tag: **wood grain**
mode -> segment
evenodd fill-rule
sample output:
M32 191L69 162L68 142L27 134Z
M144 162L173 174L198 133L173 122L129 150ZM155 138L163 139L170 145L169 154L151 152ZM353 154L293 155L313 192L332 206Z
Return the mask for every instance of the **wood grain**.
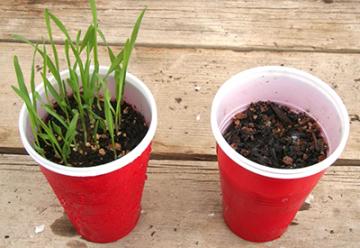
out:
M268 0L236 1L231 0L217 1L203 0L199 1L187 0L180 1L176 0L162 1L117 1L97 0L100 23L110 42L118 44L124 41L131 31L132 26L141 9L148 7L140 35L138 44L143 46L215 48L224 48L238 50L276 50L360 52L360 14L360 0L342 1L334 1L330 4L320 0L303 1L291 0L282 1ZM38 40L46 39L43 17L44 8L48 8L63 20L73 35L79 29L85 29L92 19L86 0L78 1L69 0L55 1L33 0L1 0L0 5L0 40L9 40L14 33L25 35L31 39ZM57 40L61 40L58 31L54 34Z
M143 213L137 226L133 232L122 240L101 247L156 247L160 248L177 247L317 247L358 247L360 240L360 226L359 222L360 214L360 166L334 166L327 172L313 192L314 199L309 210L300 211L284 236L273 242L258 244L247 242L234 235L224 224L221 213L221 199L216 162L209 162L152 160L149 165L148 174L142 205ZM0 234L0 247L100 247L100 246L81 239L73 230L45 179L32 161L30 157L21 155L0 155L0 180L1 184L0 199L1 217ZM45 231L39 234L34 233L35 226L45 224Z
M360 242L360 120L360 68L359 64L360 44L360 0L335 1L315 0L285 0L209 1L171 0L165 1L97 0L100 26L116 50L129 34L137 16L144 6L148 6L129 70L148 84L155 97L159 113L159 125L153 145L153 159L149 164L148 175L142 204L143 210L139 223L132 233L120 241L100 246L86 241L77 235L39 169L29 156L1 153L24 153L17 130L17 123L21 102L9 87L17 81L12 64L13 54L19 56L25 75L28 80L32 51L27 45L14 42L10 35L17 33L38 41L46 41L43 17L44 8L48 8L63 20L73 34L80 28L84 29L91 20L87 0L1 0L0 5L0 207L0 248L18 248L68 247L72 248L107 247L141 248L196 247L212 248L219 247L358 247ZM273 242L257 244L244 241L233 234L224 223L221 214L221 196L217 166L215 160L215 143L211 133L209 120L211 101L219 86L231 76L243 70L260 65L284 65L298 68L316 75L332 86L342 98L348 109L351 119L351 131L347 147L337 164L330 168L313 192L314 200L308 210L299 212L283 237ZM45 224L45 231L35 235L35 226ZM100 54L103 64L108 64L105 51L101 47ZM56 42L61 44L62 36L56 30L54 34Z
M199 156L215 155L215 143L210 128L210 108L212 100L219 86L232 75L249 68L262 65L284 65L298 68L312 73L332 85L344 101L352 118L360 114L360 67L358 66L359 56L355 54L350 54L267 52L238 52L222 50L204 49L171 49L149 48L137 48L133 55L130 71L143 80L151 89L155 97L159 112L159 124L153 146L153 153L159 155L186 156L190 159ZM26 78L29 78L29 70L32 53L31 48L22 44L0 43L0 49L3 53L0 57L0 79L0 114L1 118L0 127L0 151L5 152L14 151L19 152L23 151L21 143L18 136L17 121L21 103L18 97L12 92L10 85L16 83L16 78L12 64L12 55L17 54L21 62ZM351 124L351 133L347 147L341 158L351 160L360 159L360 122L355 120ZM100 53L103 64L107 64L104 49Z

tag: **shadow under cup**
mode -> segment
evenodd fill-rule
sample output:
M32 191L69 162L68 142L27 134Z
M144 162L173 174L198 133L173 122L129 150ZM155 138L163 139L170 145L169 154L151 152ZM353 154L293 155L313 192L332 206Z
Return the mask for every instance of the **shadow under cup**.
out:
M239 73L227 81L218 91L213 101L211 113L211 127L217 143L217 152L223 198L223 211L225 222L234 233L249 241L262 242L268 241L278 238L283 234L307 196L314 187L327 168L332 165L344 149L349 133L349 120L347 111L339 96L325 83L319 79L305 72L291 68L274 66L255 68ZM250 103L269 100L288 106L293 109L307 112L311 116L318 122L329 145L328 158L312 166L296 169L277 169L258 164L247 159L236 152L225 140L222 135L234 115L244 110Z

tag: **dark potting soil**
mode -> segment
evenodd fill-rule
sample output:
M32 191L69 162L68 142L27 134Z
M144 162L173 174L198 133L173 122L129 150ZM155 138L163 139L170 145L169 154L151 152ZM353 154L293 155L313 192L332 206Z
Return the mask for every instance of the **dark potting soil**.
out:
M327 143L322 134L320 127L314 119L304 112L294 112L289 107L268 101L260 101L251 104L246 110L234 116L231 123L223 135L227 142L239 153L245 157L253 161L263 165L276 168L291 169L306 167L317 163L323 160L327 157L328 147Z
M111 138L107 131L99 127L97 134L93 136L94 130L94 125L90 123L89 118L86 116L86 125L88 133L95 139L88 138L89 141L85 143L82 132L78 132L76 139L77 143L79 144L77 148L72 148L68 163L75 167L90 167L107 163L114 160L114 148L111 141ZM121 106L121 123L120 128L117 133L114 130L115 140L115 148L118 158L127 154L139 144L145 136L148 130L148 127L142 114L129 104L124 101ZM45 157L50 160L57 163L64 164L60 159L56 157L52 147L42 143L42 147L45 151ZM94 105L93 110L99 116L103 117L105 116L102 99L100 102L102 109L100 109ZM73 110L77 104L74 98L70 97L68 101ZM49 115L46 120L46 122L52 121L61 126L55 118ZM55 105L55 109L58 114L63 115L63 113L59 107ZM81 131L81 125L79 120L77 129ZM115 100L112 104L115 110L116 106L116 103Z

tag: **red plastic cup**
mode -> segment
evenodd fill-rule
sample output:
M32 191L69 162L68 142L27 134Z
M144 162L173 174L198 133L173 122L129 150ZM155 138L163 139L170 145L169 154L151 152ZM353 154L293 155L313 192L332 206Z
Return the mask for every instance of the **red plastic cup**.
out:
M77 168L60 165L52 162L39 155L32 147L33 137L30 126L27 109L23 106L20 113L19 124L20 135L25 148L32 158L39 163L40 167L74 227L82 237L90 241L102 243L115 241L125 236L135 227L140 215L140 204L146 176L146 171L151 149L151 142L155 133L157 122L157 113L155 101L150 91L143 82L128 72L126 78L127 83L125 89L124 99L142 113L150 128L144 138L135 148L122 158L106 164L93 167ZM44 87L40 85L36 88L40 95L44 97ZM109 86L112 90L114 86L113 77L109 77ZM61 76L64 80L69 76L67 71L62 71ZM100 67L100 73L104 75L107 71L108 67ZM46 113L40 107L39 112L43 117ZM49 79L54 84L54 78Z
M285 231L306 198L315 186L327 168L333 164L345 147L349 133L349 120L347 111L341 99L332 88L319 79L305 72L291 68L274 66L268 66L251 69L237 74L221 86L213 101L211 112L211 127L217 143L217 152L223 198L223 213L225 222L234 233L246 240L257 242L264 242L273 240L280 237ZM238 153L227 143L222 134L230 123L232 118L235 114L244 110L252 102L267 100L276 102L289 106L295 110L305 111L319 123L329 144L329 153L326 159L314 165L298 169L278 169L264 166L249 160Z

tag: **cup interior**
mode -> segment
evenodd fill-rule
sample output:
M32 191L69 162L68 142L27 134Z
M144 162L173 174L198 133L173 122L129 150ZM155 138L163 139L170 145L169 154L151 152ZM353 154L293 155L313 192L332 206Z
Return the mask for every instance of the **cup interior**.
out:
M30 124L28 113L25 106L21 109L19 120L19 125L20 135L25 148L32 157L40 164L44 166L48 169L58 173L73 176L94 176L107 173L124 166L131 162L142 154L142 153L150 144L155 134L157 123L157 113L155 101L150 91L143 82L128 72L126 78L126 82L124 92L124 100L131 105L144 116L145 120L149 127L149 129L143 140L131 151L129 153L118 160L108 163L107 166L102 165L98 166L78 168L58 165L42 157L36 152L32 146L34 139ZM43 100L38 102L38 112L41 117L46 118L47 112L43 109L42 104L49 102L46 100L43 84L40 84L36 89ZM113 76L109 76L107 83L113 98L115 98L114 92L115 82ZM66 70L61 72L60 76L64 80L69 77L69 72ZM106 66L100 66L100 74L105 75L108 69ZM58 89L54 78L50 76L49 80L53 85L56 91ZM49 93L49 101L52 105L54 100ZM72 94L71 90L67 89L68 96Z
M267 67L260 67L248 70L238 74L227 81L219 90L214 100L212 107L212 126L215 137L220 146L227 141L218 135L223 133L230 123L235 114L244 110L250 103L258 101L273 101L287 106L296 111L303 111L315 119L321 127L324 135L329 145L329 150L328 157L334 153L340 145L344 146L348 135L349 129L348 114L341 100L333 90L325 83L319 79L307 73L292 68L273 66ZM228 145L225 149L233 149ZM222 138L221 142L218 141Z

